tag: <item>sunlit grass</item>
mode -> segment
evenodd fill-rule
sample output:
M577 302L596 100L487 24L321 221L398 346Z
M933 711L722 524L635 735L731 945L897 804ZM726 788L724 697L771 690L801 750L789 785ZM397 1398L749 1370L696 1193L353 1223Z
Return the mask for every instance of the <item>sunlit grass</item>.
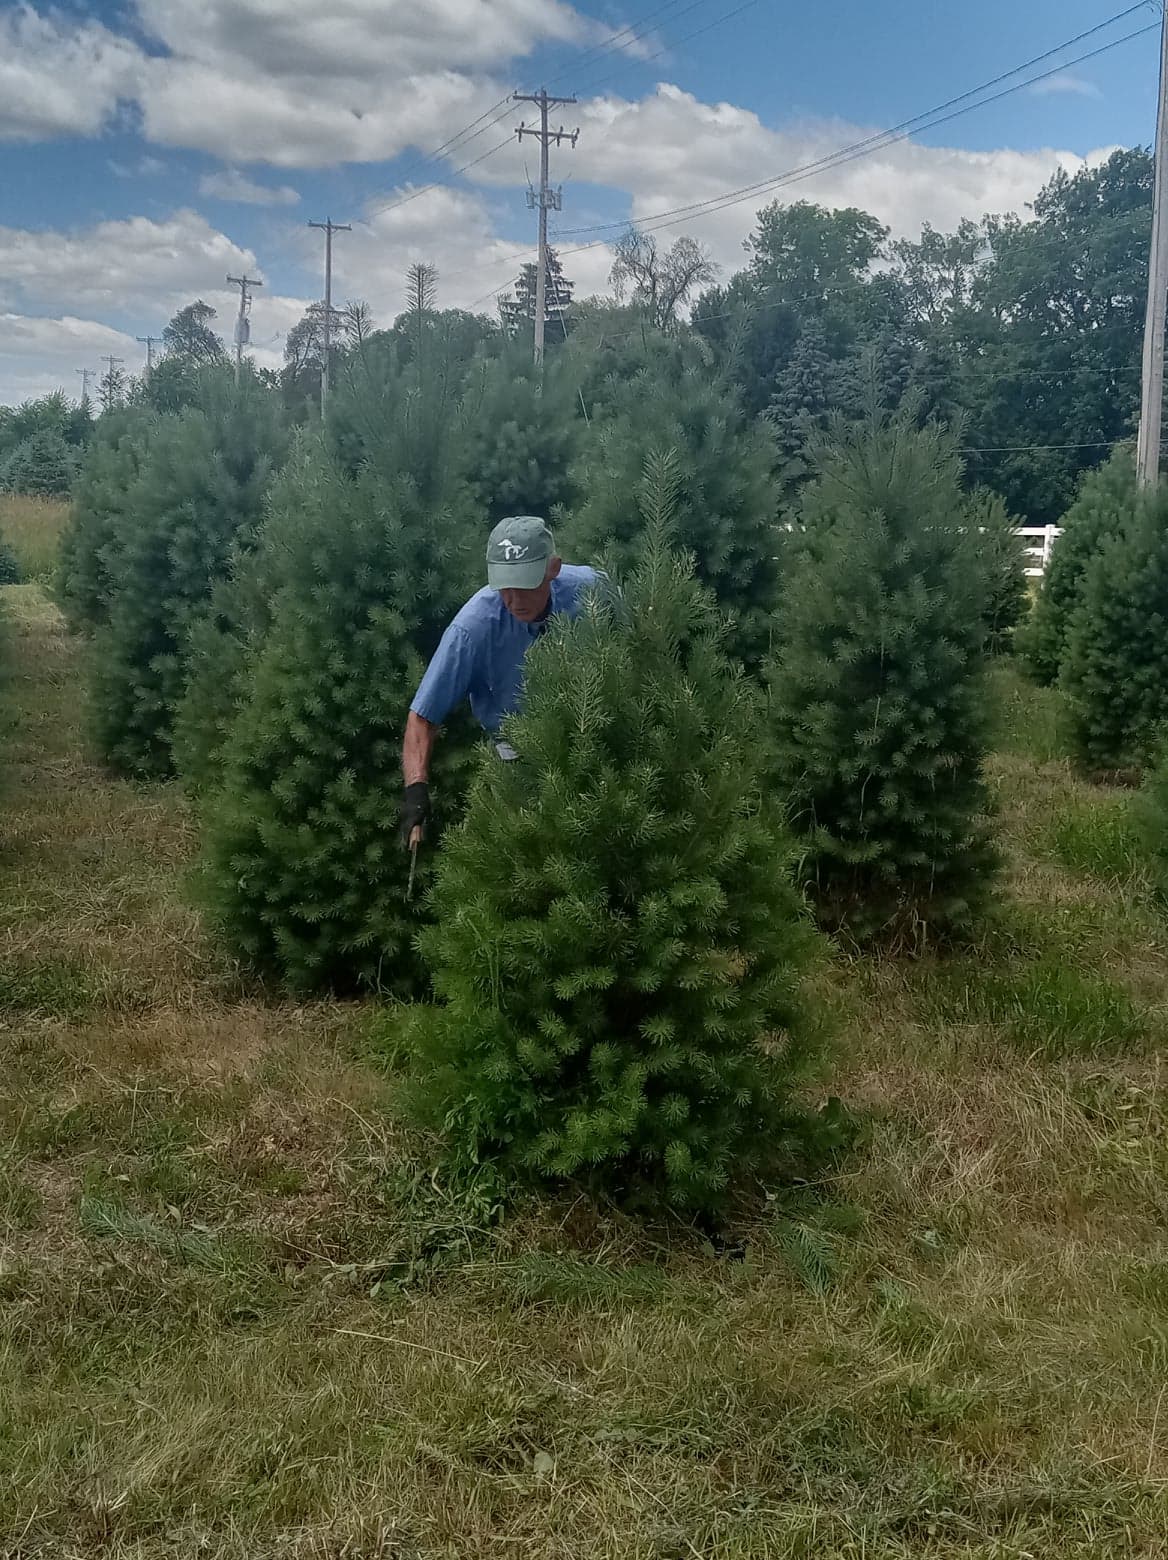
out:
M63 500L0 493L0 537L9 544L17 558L22 579L47 582L51 577L57 562L60 540L69 512L69 504Z
M1011 723L991 776L1011 865L1001 903L979 946L944 961L840 960L826 979L841 1022L834 1089L860 1123L855 1149L804 1185L769 1187L716 1243L679 1223L648 1227L574 1196L501 1208L488 1183L456 1192L432 1177L429 1151L393 1124L395 1082L367 1060L368 1010L351 1003L292 1004L250 987L205 937L181 887L193 831L177 791L109 781L82 746L79 654L36 586L2 593L16 673L1 692L17 722L0 760L0 1552L65 1560L430 1560L688 1560L1064 1560L1161 1555L1168 1524L1168 1246L1168 1099L1155 1048L1168 1008L1168 928L1134 883L1114 796L1075 779L1023 684L998 676Z

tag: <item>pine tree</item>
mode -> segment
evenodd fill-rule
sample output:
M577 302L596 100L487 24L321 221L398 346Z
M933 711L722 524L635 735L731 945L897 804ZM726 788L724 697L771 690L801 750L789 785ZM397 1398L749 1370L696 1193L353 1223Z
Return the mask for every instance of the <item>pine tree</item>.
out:
M76 632L91 633L108 620L109 606L120 581L118 550L122 523L132 504L132 497L146 456L156 418L138 410L102 419L85 453L75 487L73 503L62 540L54 593L70 627Z
M108 762L123 773L158 777L170 773L173 716L185 689L189 631L207 605L215 581L222 577L236 540L257 527L272 470L283 460L286 440L275 401L249 375L238 389L214 387L205 405L159 420L119 531L116 590L94 644L92 708L97 745Z
M775 455L772 438L762 425L746 419L734 394L705 375L687 369L675 378L659 378L648 371L610 389L603 420L594 419L572 476L578 490L586 496L564 526L565 555L582 562L605 557L619 573L627 572L640 546L644 521L631 501L648 458L673 449L679 490L674 526L679 544L695 556L698 580L710 590L735 624L727 647L748 665L756 666L765 652L777 587L778 519L773 475Z
M459 466L491 524L507 515L529 513L547 517L574 498L571 469L579 449L583 426L575 378L558 358L548 362L541 376L532 366L527 351L518 358L513 351L498 359L481 359L472 366L462 400L460 432L457 441Z
M983 488L972 495L967 505L968 521L976 550L985 575L984 614L988 648L997 653L1010 647L1016 627L1024 616L1027 598L1026 553L1016 518L1009 513L1003 499Z
M981 572L967 524L954 440L936 428L919 431L897 418L858 427L837 423L832 441L817 452L818 478L804 491L796 516L803 536L791 559L776 620L774 656L768 667L778 780L804 844L806 877L824 924L862 938L878 933L900 943L967 924L990 883L995 863L984 820L986 797L981 773L986 737L983 673L984 609Z
M1031 617L1018 634L1018 645L1031 674L1041 685L1050 685L1058 679L1071 623L1084 586L1088 568L1108 538L1122 534L1131 521L1135 506L1136 489L1134 461L1130 448L1121 448L1103 465L1085 476L1075 500L1062 519L1062 535L1058 538Z
M822 326L817 319L811 319L805 326L786 365L779 375L765 415L775 433L779 456L778 476L785 485L794 487L809 474L807 445L814 434L823 432L833 403L832 390L833 368Z
M594 1183L683 1205L716 1204L734 1173L773 1156L792 1088L812 1050L799 990L812 942L791 878L788 843L763 781L755 688L719 647L716 611L693 579L692 564L666 545L667 521L682 484L680 462L657 459L643 492L649 534L623 602L596 597L575 625L557 620L529 656L524 712L505 728L521 759L505 765L487 748L481 755L465 821L447 840L431 900L436 923L418 939L444 1006L416 1011L409 1034L416 1108L446 1129L456 1162L494 1156L513 1171L553 1178L587 1175Z
M1060 682L1065 692L1071 742L1080 761L1091 768L1109 770L1142 767L1149 761L1168 715L1168 495L1163 486L1137 495L1125 533L1107 537L1086 569L1065 641Z
M33 496L65 497L69 494L77 475L80 452L76 446L67 442L62 433L54 428L44 428L33 434L15 447L0 469L0 489L14 493Z
M237 708L201 800L205 883L211 911L232 948L257 968L280 976L296 989L367 986L402 994L415 990L420 974L411 940L420 923L422 890L436 837L433 832L421 858L417 896L407 902L408 857L397 836L401 743L408 707L428 655L458 604L474 528L464 513L433 509L419 501L403 477L389 483L370 466L352 479L329 460L304 458L278 487L256 559L275 593L263 609L267 623L236 664ZM460 803L467 745L448 730L437 746L432 781L436 832Z

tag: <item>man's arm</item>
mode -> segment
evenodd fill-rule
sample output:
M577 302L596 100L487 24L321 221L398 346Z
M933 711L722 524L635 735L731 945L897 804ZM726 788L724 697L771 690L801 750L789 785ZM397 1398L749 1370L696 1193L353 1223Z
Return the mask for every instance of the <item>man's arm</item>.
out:
M473 655L465 630L453 623L446 631L413 699L403 738L402 765L404 788L400 819L402 844L411 849L423 837L429 810L428 780L433 749L441 725L451 710L467 696L473 673Z
M406 786L428 782L431 758L439 727L411 709L408 717L403 741L402 760L403 781Z

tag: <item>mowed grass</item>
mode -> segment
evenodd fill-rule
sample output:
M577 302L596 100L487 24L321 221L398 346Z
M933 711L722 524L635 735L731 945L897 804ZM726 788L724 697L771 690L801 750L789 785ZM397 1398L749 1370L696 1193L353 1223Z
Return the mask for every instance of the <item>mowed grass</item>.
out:
M0 493L0 537L10 545L17 558L23 580L49 582L55 566L60 539L69 514L69 502L62 500Z
M179 795L110 782L82 749L78 651L36 586L2 593L15 667L2 689L16 727L5 746L0 812L0 1555L116 1560L402 1560L406 1557L562 1557L566 1560L730 1560L1163 1556L1168 1528L1168 1101L1159 1058L1168 1003L1168 929L1136 872L1116 871L1116 852L1067 847L1051 820L1110 818L1116 797L1078 782L1043 734L1042 701L1002 674L1001 707L1015 712L991 772L1010 861L1006 892L978 947L946 961L839 961L825 994L839 1014L838 1061L831 1081L862 1127L851 1153L745 1216L717 1248L680 1223L647 1227L571 1196L501 1209L487 1191L452 1193L392 1118L394 1083L368 1060L371 1013L360 1004L290 1004L255 991L206 939L181 889L193 835Z

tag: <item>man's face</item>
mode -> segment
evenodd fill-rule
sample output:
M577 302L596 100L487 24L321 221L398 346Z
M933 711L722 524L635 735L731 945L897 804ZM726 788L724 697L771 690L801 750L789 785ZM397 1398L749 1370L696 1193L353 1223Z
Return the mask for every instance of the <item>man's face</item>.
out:
M523 623L538 622L546 613L550 604L551 584L560 572L561 561L557 556L549 559L544 581L540 586L529 589L518 589L504 588L499 593L506 608L515 619Z

